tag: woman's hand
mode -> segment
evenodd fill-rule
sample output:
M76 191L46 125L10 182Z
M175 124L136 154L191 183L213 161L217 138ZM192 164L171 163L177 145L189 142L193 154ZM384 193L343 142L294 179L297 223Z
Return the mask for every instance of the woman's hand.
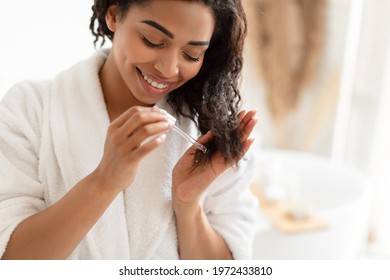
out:
M173 171L173 180L172 191L174 207L179 206L195 206L199 203L200 197L204 191L208 188L215 179L234 164L236 162L226 162L222 154L217 153L212 157L211 161L203 165L193 168L193 164L196 147L192 145L177 163ZM238 116L239 124L238 128L241 133L241 138L245 152L241 157L247 152L254 141L254 139L249 137L258 120L256 117L256 110L252 110L247 112L245 110L240 112ZM198 141L203 144L207 143L212 137L212 134L209 132L206 134L201 136ZM240 157L237 161L241 159Z
M104 149L104 153L102 159L94 173L96 178L106 190L119 192L127 188L133 182L139 163L144 157L163 143L166 137L163 133L169 130L171 126L168 122L165 111L161 110L156 107L151 108L135 106L126 111L111 123L108 129ZM150 137L156 137L151 140L144 143L143 142Z

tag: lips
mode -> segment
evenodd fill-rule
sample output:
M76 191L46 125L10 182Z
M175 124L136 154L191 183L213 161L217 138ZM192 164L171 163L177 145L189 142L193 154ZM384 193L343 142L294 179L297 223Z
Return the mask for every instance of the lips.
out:
M158 80L155 78L150 77L137 68L138 71L143 80L154 89L159 90L165 90L173 83L171 82L165 82L159 79Z
M168 87L168 85L156 82L151 79L145 74L142 74L141 72L141 74L145 81L146 81L153 87L159 89L164 89Z

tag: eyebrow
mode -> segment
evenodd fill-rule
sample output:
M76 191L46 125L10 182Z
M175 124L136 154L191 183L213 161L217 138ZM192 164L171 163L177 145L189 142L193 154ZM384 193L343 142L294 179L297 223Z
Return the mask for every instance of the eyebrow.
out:
M152 20L142 20L141 22L149 25L157 29L169 37L169 38L174 39L174 36L172 32L171 32L163 26L156 22ZM207 46L211 43L208 41L190 41L186 44L190 45L195 46Z
M174 37L173 33L168 30L164 27L156 22L151 20L142 20L141 22L149 25L157 29L169 37L169 38L174 39Z
M186 44L196 46L209 46L210 44L210 42L208 41L190 41Z

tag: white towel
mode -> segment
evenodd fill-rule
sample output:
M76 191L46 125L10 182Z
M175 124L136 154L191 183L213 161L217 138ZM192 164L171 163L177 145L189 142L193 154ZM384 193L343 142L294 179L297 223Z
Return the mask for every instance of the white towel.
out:
M96 168L102 157L105 138L109 121L99 80L98 73L107 56L107 51L98 51L94 56L61 73L51 81L39 82L22 82L12 88L2 101L0 108L0 256L4 253L6 246L13 231L22 220L55 203L72 187ZM169 133L166 142L142 161L132 185L118 196L69 257L71 259L177 259L179 255L174 216L171 201L171 173L175 164L189 146L187 142L173 133ZM254 169L245 167L253 165L252 160L242 163L240 170L230 170L221 176L206 193L204 197L204 210L212 226L223 236L236 259L246 259L250 258L256 211L256 200L250 193L248 188ZM195 137L197 136L195 126L190 120L181 118L180 126ZM172 113L170 106L163 100L156 105Z

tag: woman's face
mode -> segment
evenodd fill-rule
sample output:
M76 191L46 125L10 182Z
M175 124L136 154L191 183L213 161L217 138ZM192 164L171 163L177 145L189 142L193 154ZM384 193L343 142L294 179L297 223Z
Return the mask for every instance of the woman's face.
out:
M162 1L154 0L144 6L132 5L125 16L116 20L115 25L112 53L118 73L134 98L143 104L150 105L155 103L170 92L176 89L197 75L202 65L205 52L209 45L214 29L214 15L210 8L201 3L173 0L166 0Z

